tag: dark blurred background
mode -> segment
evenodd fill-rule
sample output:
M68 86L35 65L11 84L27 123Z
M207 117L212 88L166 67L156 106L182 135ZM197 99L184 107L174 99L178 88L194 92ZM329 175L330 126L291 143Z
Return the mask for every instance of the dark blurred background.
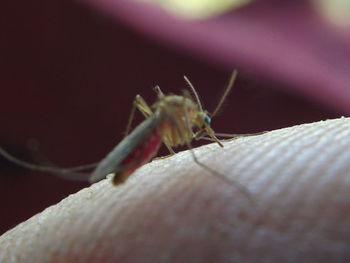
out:
M321 67L312 67L316 57L303 57L316 41L312 32L298 31L306 29L288 22L291 18L280 13L290 7L277 7L277 1L262 1L205 21L178 21L170 13L164 13L164 17L152 19L152 14L162 14L163 10L125 1L71 1L67 0L39 1L4 1L0 6L0 85L1 89L0 118L0 145L16 156L28 161L39 162L46 158L59 166L73 166L98 161L122 139L133 100L136 94L141 94L150 104L156 99L152 87L158 83L165 93L179 93L186 86L182 77L185 73L198 90L206 109L213 110L233 69L239 69L238 80L221 114L213 120L213 127L217 132L236 133L250 133L281 128L345 115L350 111L344 105L348 95L337 95L345 99L338 103L330 90L340 93L338 87L333 87L332 77L321 87L304 80L307 72L299 77L298 70L294 71L288 54L289 46L299 46L303 52L300 64L305 65L305 69L323 75L327 68L334 68L332 51L339 58L345 59L333 45L340 45L345 53L347 47L339 39L339 31L328 29L333 34L323 36L321 46L328 51L329 61L321 61ZM89 184L66 181L51 175L28 171L0 158L0 205L1 209L0 234ZM221 35L225 43L235 39L226 39L225 29L230 28L231 18L236 19L240 29L232 35L238 40L251 35L246 51L233 44L226 51L217 40ZM274 34L282 33L275 38L278 46L268 46L269 38L254 37L260 32L258 27L254 32L254 23L259 24L261 20L278 26L278 30L266 24L265 30L271 29ZM310 6L306 1L296 1L294 13L300 23L306 17L312 17L312 28L317 28L314 13L309 14ZM287 50L285 55L275 55L279 45ZM198 42L198 31L208 29L208 34L202 34ZM304 41L299 41L289 35L294 32ZM278 20L286 17L285 29ZM185 23L194 32L186 32ZM265 14L257 20L256 14ZM309 43L304 50L302 43ZM216 29L223 27L223 33Z

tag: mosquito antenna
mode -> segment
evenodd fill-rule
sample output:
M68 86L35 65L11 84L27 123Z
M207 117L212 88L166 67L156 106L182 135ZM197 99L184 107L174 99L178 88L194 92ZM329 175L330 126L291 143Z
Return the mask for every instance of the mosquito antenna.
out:
M183 75L184 79L188 85L191 89L193 94L194 94L196 101L199 107L199 109L202 113L203 111L203 110L201 102L199 96L194 87L187 77L184 74L184 77Z
M234 70L231 75L229 82L226 89L225 90L223 95L222 95L220 100L215 109L211 115L211 117L214 117L218 112L222 106L227 97L232 89L232 88L237 76L237 70Z
M129 133L131 129L132 123L134 119L135 115L136 107L135 103L133 103L132 109L130 114L129 117L126 129L124 133L124 137L126 137Z

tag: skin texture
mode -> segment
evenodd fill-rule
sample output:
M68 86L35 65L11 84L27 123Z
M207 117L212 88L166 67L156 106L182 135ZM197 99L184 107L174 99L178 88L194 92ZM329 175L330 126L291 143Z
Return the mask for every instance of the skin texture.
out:
M138 170L121 186L113 187L108 178L67 198L7 232L0 239L0 262L192 262L350 262L350 256L350 119L342 118L277 130L257 136L240 138L225 142L223 150L214 143L194 150L200 160L227 177L245 186L252 196L253 202L238 188L205 170L194 162L189 152L182 152L171 157L154 161Z

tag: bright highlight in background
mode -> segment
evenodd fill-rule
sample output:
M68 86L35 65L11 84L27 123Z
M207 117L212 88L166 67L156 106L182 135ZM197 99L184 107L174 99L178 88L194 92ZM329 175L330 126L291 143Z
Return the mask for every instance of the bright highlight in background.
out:
M153 3L158 5L175 15L183 18L192 19L202 19L214 16L239 7L248 3L253 0L137 0L139 1Z
M350 24L350 1L348 0L314 0L315 5L316 5L322 14L332 23L338 26L349 26Z

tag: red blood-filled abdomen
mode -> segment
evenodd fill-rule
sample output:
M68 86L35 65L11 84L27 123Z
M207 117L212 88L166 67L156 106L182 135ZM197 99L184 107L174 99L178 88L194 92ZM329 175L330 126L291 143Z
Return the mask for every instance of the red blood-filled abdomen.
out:
M124 167L119 172L114 175L113 180L113 184L119 184L124 182L135 170L151 160L157 153L162 142L161 136L156 132L158 131L153 131L145 141L140 145L134 149L127 158L123 161L121 166Z

